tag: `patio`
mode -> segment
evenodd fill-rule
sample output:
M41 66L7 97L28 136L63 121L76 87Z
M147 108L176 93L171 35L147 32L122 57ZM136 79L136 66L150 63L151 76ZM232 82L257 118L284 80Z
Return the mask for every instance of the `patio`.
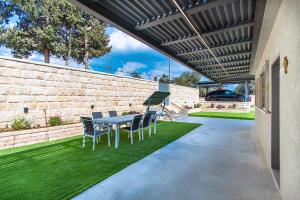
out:
M266 164L261 150L256 140L254 132L254 121L243 120L220 119L193 117L186 117L179 120L185 122L201 123L203 125L183 137L124 169L100 183L92 187L75 198L76 199L99 199L103 200L118 199L195 199L231 199L229 200L252 199L274 200L281 199L280 195L274 183L271 173Z

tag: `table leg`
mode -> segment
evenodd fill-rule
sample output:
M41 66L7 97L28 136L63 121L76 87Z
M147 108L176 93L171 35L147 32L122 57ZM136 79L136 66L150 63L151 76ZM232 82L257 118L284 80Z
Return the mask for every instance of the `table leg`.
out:
M118 127L116 124L115 129L115 148L118 148Z
M155 118L154 129L154 134L156 134L157 121Z

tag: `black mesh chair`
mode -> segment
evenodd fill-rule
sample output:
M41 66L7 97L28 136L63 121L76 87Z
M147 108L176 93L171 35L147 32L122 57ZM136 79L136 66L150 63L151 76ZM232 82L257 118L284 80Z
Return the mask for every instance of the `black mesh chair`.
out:
M109 112L109 116L112 117L117 117L117 112L115 111L107 111Z
M142 123L142 141L144 138L144 132L143 134L144 128L146 128L148 127L149 138L151 135L151 113L146 113L143 118Z
M108 136L108 146L110 146L110 127L104 124L98 124L100 123L94 124L92 118L88 117L80 117L80 120L83 124L83 131L84 129L83 136L83 141L82 148L86 147L85 146L85 137L92 137L93 139L93 152L95 149L95 145L96 141L98 144L98 136L104 135L107 134Z
M92 112L92 118L95 119L103 118L103 116L102 112Z
M143 116L144 115L136 115L133 120L132 123L129 123L131 124L127 127L121 128L124 130L129 131L130 134L131 144L133 144L133 131L134 133L137 129L138 131L139 137L139 141L141 141L141 137L140 130L141 120Z

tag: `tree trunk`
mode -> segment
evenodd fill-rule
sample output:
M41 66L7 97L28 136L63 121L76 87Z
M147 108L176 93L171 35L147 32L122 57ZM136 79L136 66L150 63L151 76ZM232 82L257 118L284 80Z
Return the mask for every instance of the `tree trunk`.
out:
M68 51L67 56L65 61L65 65L68 66L69 66L69 62L71 57L72 49L72 34L73 28L71 28L71 30L69 32L68 48Z
M51 50L47 49L45 50L44 51L44 62L46 63L50 63L50 51Z
M84 44L85 49L84 60L85 69L89 69L89 62L88 64L89 60L89 56L88 43L87 31L85 31Z

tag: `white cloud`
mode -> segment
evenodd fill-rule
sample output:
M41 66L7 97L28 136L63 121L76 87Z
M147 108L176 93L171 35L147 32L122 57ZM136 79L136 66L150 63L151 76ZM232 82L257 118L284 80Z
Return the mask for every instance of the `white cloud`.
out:
M111 33L110 36L110 44L115 51L122 51L143 50L147 50L151 48L149 47L135 39L122 32L121 31L116 29L116 30Z
M128 75L128 73L133 72L139 69L147 67L146 66L146 65L142 63L136 62L129 62L125 63L120 69L119 67L116 73L118 75Z
M148 78L151 79L156 76L156 77L160 77L163 74L167 74L168 76L169 71L168 64L167 64L164 62L160 63L158 63L153 69L148 72L149 74ZM171 62L171 66L170 71L171 78L172 78L176 77L180 75L184 72L188 71L192 71L190 69L186 67L179 63L175 62Z

